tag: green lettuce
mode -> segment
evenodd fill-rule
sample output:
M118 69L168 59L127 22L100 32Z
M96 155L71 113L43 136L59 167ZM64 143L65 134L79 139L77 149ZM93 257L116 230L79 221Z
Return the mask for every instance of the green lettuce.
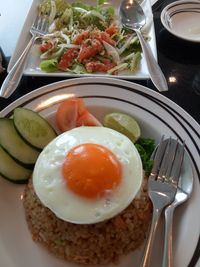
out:
M45 72L53 72L57 70L57 63L58 65L57 59L47 59L49 60L45 60L41 61L40 65L40 69Z

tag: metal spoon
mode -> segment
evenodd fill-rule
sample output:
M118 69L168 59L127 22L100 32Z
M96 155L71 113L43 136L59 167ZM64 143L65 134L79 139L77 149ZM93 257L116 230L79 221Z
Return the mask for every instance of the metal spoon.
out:
M175 198L174 202L166 208L165 213L165 234L164 253L163 258L162 267L172 267L174 266L173 259L172 246L173 248L172 241L172 232L173 216L175 208L179 205L186 201L190 196L192 192L193 186L193 176L192 169L191 167L190 174L186 175L180 177L178 189ZM188 161L190 165L189 157Z
M121 22L123 26L127 28L135 31L137 35L141 45L145 59L146 59L148 70L152 81L156 87L160 92L168 90L168 86L165 78L161 70L152 53L150 48L144 39L142 35L140 30L146 23L146 18L142 8L138 3L137 0L123 0L120 5L119 12L121 18Z

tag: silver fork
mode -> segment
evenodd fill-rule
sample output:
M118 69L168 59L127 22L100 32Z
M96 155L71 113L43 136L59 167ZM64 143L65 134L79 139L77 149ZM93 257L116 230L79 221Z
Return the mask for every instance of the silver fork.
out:
M165 236L164 241L165 239L164 246L163 259L162 263L162 267L174 267L173 252L173 234L172 236L173 231L172 227L173 223L173 215L176 208L178 206L190 198L191 195L193 190L193 182L194 184L193 178L192 163L190 162L189 155L188 157L189 165L191 165L186 168L188 169L190 173L186 176L184 175L180 178L176 195L174 200L170 205L166 207L165 212Z
M47 33L48 29L48 18L45 16L40 16L42 15L38 16L37 16L30 30L30 32L32 35L32 37L21 55L12 68L8 74L1 87L0 92L0 97L7 98L14 92L18 85L20 81L23 74L24 69L27 57L30 51L30 50L34 43L37 38L41 37Z
M163 209L168 205L172 203L174 199L176 194L183 160L184 154L184 144L180 144L177 140L171 138L164 140L163 137L158 147L153 156L154 164L149 178L148 185L149 196L152 202L153 206L153 216L149 236L146 245L144 255L142 260L141 267L148 267L150 263L150 258L155 235L158 224L159 219Z

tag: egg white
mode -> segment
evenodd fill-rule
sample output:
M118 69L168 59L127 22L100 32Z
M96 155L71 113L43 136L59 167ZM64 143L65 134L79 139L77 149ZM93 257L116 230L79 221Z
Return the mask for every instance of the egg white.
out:
M104 127L84 127L75 128L60 135L48 144L41 153L38 158L33 173L33 185L36 193L43 205L47 207L59 218L72 223L85 224L96 223L111 218L119 213L127 207L138 193L142 184L143 176L142 162L138 152L133 143L124 135L114 130ZM85 143L92 143L104 146L115 154L122 166L122 180L119 185L115 189L108 192L102 197L97 199L89 199L82 197L80 197L68 189L61 170L67 153L74 147Z

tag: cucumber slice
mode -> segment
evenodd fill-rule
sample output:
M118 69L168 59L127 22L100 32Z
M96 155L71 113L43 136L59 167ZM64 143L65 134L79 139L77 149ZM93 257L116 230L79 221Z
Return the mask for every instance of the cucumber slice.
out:
M52 140L56 137L56 133L49 123L42 117L37 113L31 110L25 108L21 108L19 107L14 110L13 118L14 120L14 124L18 132L27 143L28 143L39 150L41 150Z
M17 163L0 145L0 175L9 180L16 183L25 183L30 176L32 172L31 170L25 168Z
M18 133L15 127L12 119L2 118L0 118L0 144L8 153L12 157L20 164L24 165L28 168L33 167L39 154L39 151L35 149L24 141Z

